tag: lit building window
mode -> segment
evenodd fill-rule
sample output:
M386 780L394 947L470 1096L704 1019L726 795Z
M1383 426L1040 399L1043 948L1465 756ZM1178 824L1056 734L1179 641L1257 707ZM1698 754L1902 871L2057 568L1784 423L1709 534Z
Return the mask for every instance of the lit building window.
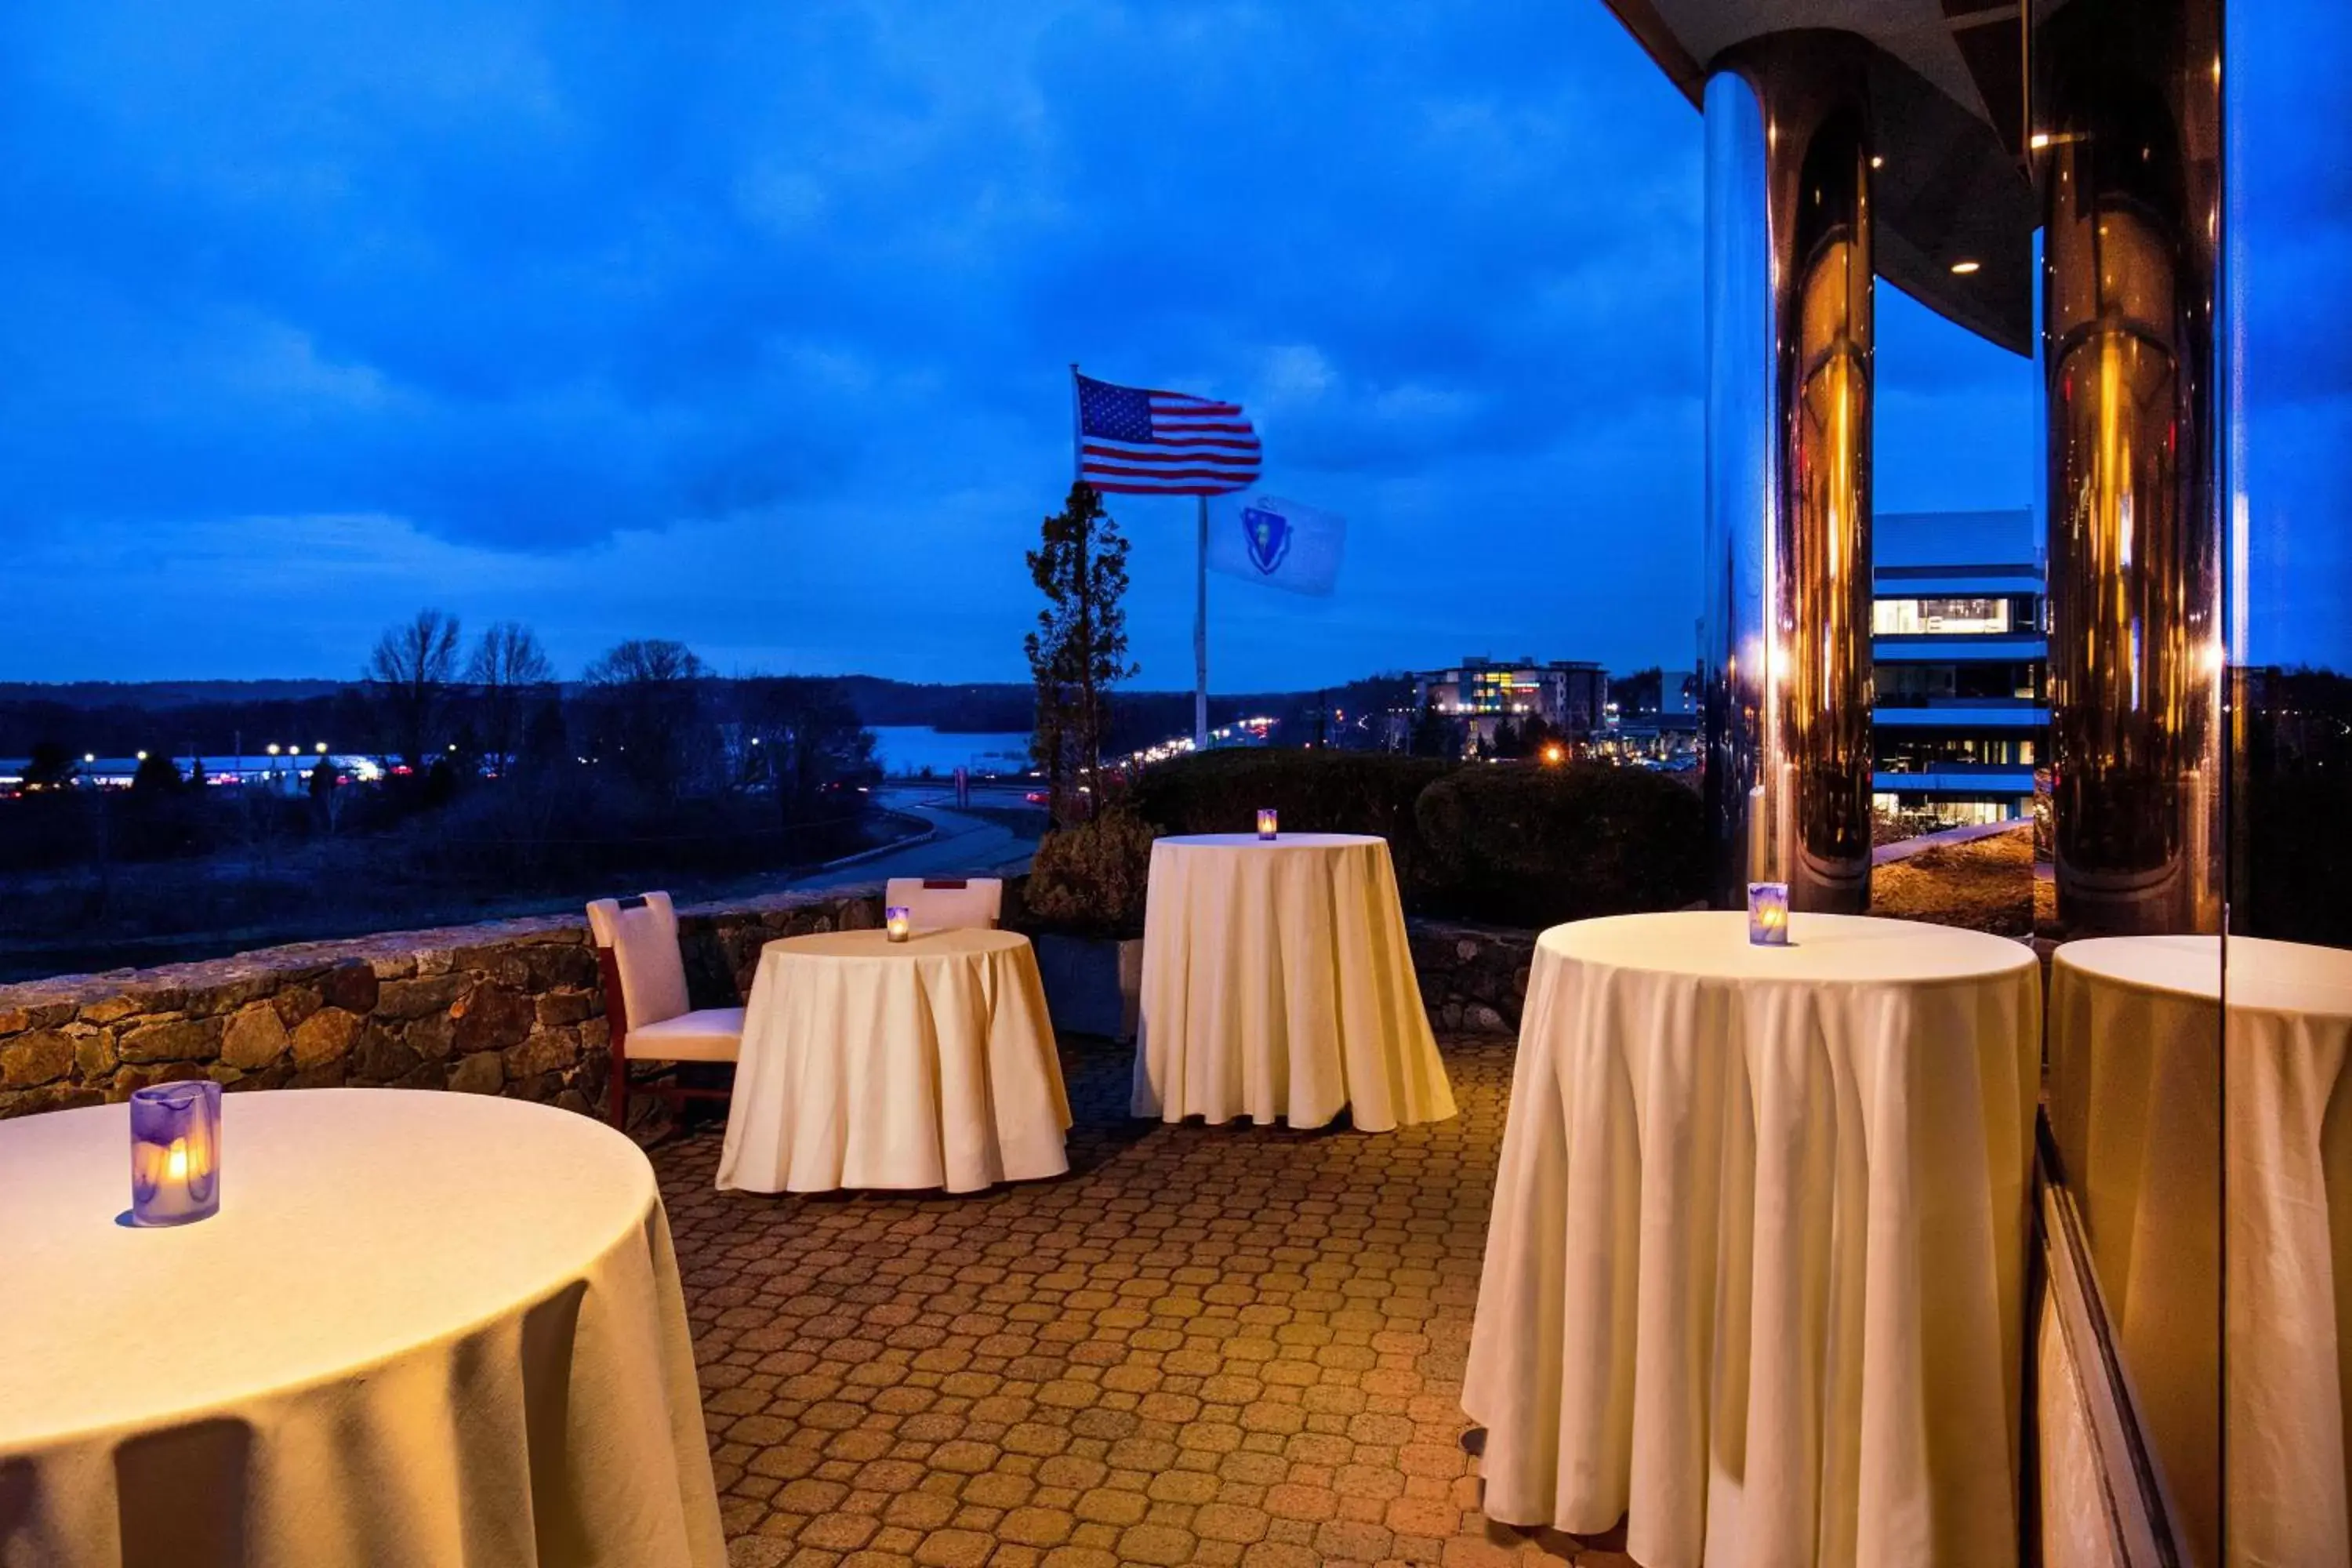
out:
M1876 599L1873 605L1874 631L1876 635L1972 635L2005 633L2012 629L2011 603L2005 597Z

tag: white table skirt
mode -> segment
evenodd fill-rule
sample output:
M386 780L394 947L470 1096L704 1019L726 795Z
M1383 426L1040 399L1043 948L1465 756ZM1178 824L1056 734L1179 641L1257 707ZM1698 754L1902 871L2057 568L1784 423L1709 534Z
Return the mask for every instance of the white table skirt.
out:
M2041 984L2031 950L1992 936L1900 922L1799 913L1789 949L1749 947L1743 914L1715 912L1623 917L1555 927L1539 939L1527 1004L1462 1402L1486 1429L1484 1510L1493 1518L1592 1534L1627 1520L1626 1551L1647 1568L1801 1563L1981 1568L2015 1562L2024 1285Z
M1377 1131L1452 1117L1457 1109L1420 996L1387 843L1371 836L1286 833L1271 842L1241 834L1165 837L1155 842L1151 856L1132 1113L1175 1122L1195 1114L1217 1124L1240 1117L1301 1127L1324 1126L1346 1106L1358 1131Z
M1072 1120L1031 944L1017 932L944 929L892 944L880 931L839 931L771 942L763 950L750 1000L718 1175L720 1189L809 1192L843 1188L979 1190L997 1182L1058 1175L1068 1170L1064 1135Z
M723 1568L726 1559L680 1284L652 1170L635 1144L596 1121L527 1103L432 1092L341 1089L229 1095L223 1109L221 1212L184 1227L138 1230L115 1223L129 1203L128 1108L118 1105L0 1121L0 1563L69 1568L167 1563L190 1568L526 1568L557 1563Z
M2217 937L2093 939L2059 947L2053 963L2051 1116L2070 1181L2083 1206L2095 1267L2139 1407L2193 1546L2231 1566L2352 1563L2347 1502L2345 1346L2351 1339L2352 1224L2352 1119L2344 1070L2352 1043L2352 952L2238 937L2221 942ZM2226 1399L2215 1361L2218 1271L2228 1299ZM2227 1429L2227 1476L2219 1479L2221 1429Z

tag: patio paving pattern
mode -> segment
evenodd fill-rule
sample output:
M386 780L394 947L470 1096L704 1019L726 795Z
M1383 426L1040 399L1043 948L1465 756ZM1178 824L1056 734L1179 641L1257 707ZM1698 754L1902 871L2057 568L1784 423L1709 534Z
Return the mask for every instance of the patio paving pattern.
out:
M1621 1552L1547 1531L1533 1535L1485 1521L1457 1402L1509 1083L1510 1043L1479 1038L1443 1046L1463 1112L1451 1121L1384 1134L1135 1122L1125 1114L1131 1053L1096 1040L1063 1045L1075 1117L1070 1176L960 1197L877 1193L774 1198L712 1189L720 1135L714 1125L654 1146L693 1323L724 1520L737 1568L927 1564L940 1568L1107 1568L1118 1563L1306 1568L1312 1564L1631 1563Z

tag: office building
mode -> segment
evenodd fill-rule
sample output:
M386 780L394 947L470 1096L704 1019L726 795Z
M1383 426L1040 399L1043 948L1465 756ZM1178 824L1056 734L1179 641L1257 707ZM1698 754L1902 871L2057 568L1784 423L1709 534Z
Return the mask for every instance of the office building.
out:
M2032 812L2035 767L2047 762L2050 718L2045 684L2048 650L2044 570L2030 510L1878 515L1874 521L1872 650L1874 668L1873 804L1877 813L1949 826L2018 818Z

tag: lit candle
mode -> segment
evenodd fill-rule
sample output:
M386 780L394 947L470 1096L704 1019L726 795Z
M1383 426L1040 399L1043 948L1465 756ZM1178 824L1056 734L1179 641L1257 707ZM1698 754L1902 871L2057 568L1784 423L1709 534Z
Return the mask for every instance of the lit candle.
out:
M199 1080L158 1085L134 1090L131 1101L132 1222L140 1226L173 1226L209 1217L219 1208L222 1091L217 1082Z
M1257 811L1257 836L1261 840L1271 841L1277 837L1278 812L1274 808L1262 808Z
M890 906L886 909L886 936L890 942L902 942L908 941L912 931L911 908L903 906Z
M1788 888L1784 882L1755 882L1748 885L1749 941L1756 945L1786 945L1789 941Z

